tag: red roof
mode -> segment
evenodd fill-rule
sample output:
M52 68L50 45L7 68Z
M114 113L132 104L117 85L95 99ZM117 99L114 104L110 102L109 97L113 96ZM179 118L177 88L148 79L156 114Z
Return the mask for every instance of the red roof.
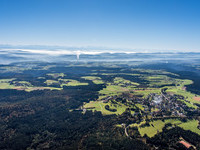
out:
M183 144L185 147L190 148L192 145L184 141L180 141L179 143Z

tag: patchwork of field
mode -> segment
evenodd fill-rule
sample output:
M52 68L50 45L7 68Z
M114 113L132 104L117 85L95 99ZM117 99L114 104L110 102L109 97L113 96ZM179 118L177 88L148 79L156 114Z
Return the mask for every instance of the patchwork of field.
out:
M181 120L177 119L167 119L163 121L161 120L157 120L149 122L149 126L147 126L143 127L146 122L147 121L143 121L138 124L137 123L128 125L130 128L137 127L139 132L142 137L146 134L148 137L152 137L159 133L160 131L161 133L166 124L172 124L167 128L171 128L177 126L183 128L185 130L189 130L200 135L200 130L196 127L198 127L198 120L189 120L186 122L182 122ZM118 127L123 127L120 125L115 125Z
M188 107L198 108L193 103L196 101L193 99L195 95L191 93L186 90L185 86L194 83L190 80L184 79L180 79L169 77L168 78L167 74L173 75L177 77L178 75L172 73L166 72L163 73L162 75L155 75L149 76L144 74L138 75L140 74L127 74L134 77L136 76L142 79L146 80L147 84L148 83L146 88L143 88L139 87L139 83L128 80L121 77L113 77L113 81L111 82L104 82L106 85L106 87L99 91L99 97L98 101L94 101L88 104L84 105L86 108L90 106L93 107L93 110L100 111L104 114L119 114L118 111L119 108L116 108L118 112L112 113L114 112L107 113L109 112L108 110L100 109L99 105L100 105L104 106L105 105L102 100L110 96L118 96L122 94L123 93L132 93L135 95L141 95L143 99L144 98L148 98L147 97L149 94L154 93L159 95L161 94L161 90L165 88L167 89L166 92L175 94L183 96L188 101L182 100ZM102 78L95 76L91 76L83 78L91 80L94 82L98 82L94 80L99 80ZM108 76L112 75L113 76L117 75L113 73L101 73L101 75ZM162 73L159 71L155 71L147 70L147 72L156 73ZM139 106L139 104L135 104L138 105L141 110L145 110L143 106ZM119 106L121 107L125 107L119 111L123 110L125 111L127 107L123 106ZM109 100L108 105L109 105L113 104ZM96 102L98 105L95 105ZM143 72L145 72L144 69Z
M184 102L188 107L197 108L197 106L193 103L199 103L197 95L191 93L187 91L186 86L193 83L191 80L174 78L167 76L168 72L166 72L166 75L156 75L148 76L143 74L140 76L137 74L140 78L146 80L147 84L147 88L141 88L139 83L128 80L121 77L113 77L113 82L106 82L106 87L99 91L99 99L96 101L91 101L85 104L84 108L95 111L101 111L103 115L109 115L114 114L119 115L126 111L127 108L131 109L132 108L136 108L132 106L134 105L129 105L117 102L114 100L106 102L102 101L110 96L118 96L124 93L131 93L134 95L140 95L146 99L149 94L154 93L160 95L162 89L166 89L167 93L179 95L183 96L185 100L179 100ZM144 126L146 123L146 121L143 121L138 124L130 124L129 127L137 127L139 132L141 136L147 135L149 137L154 137L157 133L161 133L166 124L170 124L174 127L177 126L182 128L185 130L189 130L196 133L200 135L200 130L196 127L198 127L198 120L188 120L187 122L183 122L178 119L167 119L163 121L161 120L156 120L149 122L149 126ZM141 111L145 111L143 105L139 104L135 104ZM109 105L111 109L116 109L115 113L104 108L107 105ZM114 76L115 74L106 73L102 73L101 75L108 76ZM156 108L151 111L158 111ZM134 110L130 112L134 115ZM122 125L116 125L120 127ZM133 73L133 78L135 75ZM171 75L178 76L173 74ZM147 116L150 117L152 116Z
M48 85L52 85L59 84L59 81L55 80L46 80L44 83Z
M198 95L188 92L185 86L194 83L190 80L173 78L166 75L172 75L178 78L178 75L168 72L160 70L156 70L132 69L132 70L143 73L142 74L138 73L92 73L94 75L80 77L83 79L92 81L95 84L105 84L106 87L99 91L99 100L111 96L119 95L125 92L132 92L136 95L142 95L144 99L151 93L161 94L161 89L167 88L166 92L170 93L184 96L187 101L183 101L186 105L190 107L197 108L193 103L200 103L200 100L197 99ZM47 79L43 82L47 85L45 86L33 86L30 82L26 81L19 81L16 79L0 79L0 89L13 89L29 91L38 90L48 89L53 90L62 90L64 86L73 86L90 85L86 82L81 82L77 80L71 79L66 79L67 74L61 73L48 73L43 77L38 77L38 79ZM140 83L128 80L121 77L114 77L120 75L128 75L133 77L137 77L141 79L146 81L146 87L144 88L140 87ZM102 76L113 76L113 81L109 82L102 80L102 78L98 76L98 74ZM9 70L17 70L17 67L13 68L6 68ZM149 72L151 75L144 74ZM49 68L54 67L53 65ZM102 70L104 72L107 70Z
M186 79L169 78L169 77L162 75L158 75L160 76L155 76L147 77L146 79L150 82L149 85L150 87L155 86L160 86L165 85L161 88L155 88L154 90L150 91L145 90L143 93L141 91L138 93L146 95L147 95L151 92L152 93L156 93L160 94L161 89L167 88L166 92L169 93L183 96L185 98L184 102L183 100L180 101L182 101L189 107L198 108L192 103L200 103L200 101L197 101L193 98L198 96L195 94L190 93L192 92L187 91L186 86L192 84L193 82L193 81ZM174 84L174 86L170 86L173 84ZM188 101L185 101L186 100Z
M117 77L113 79L113 82L110 82L106 84L106 88L102 89L104 90L99 91L99 97L100 95L99 99L101 99L107 96L111 96L118 95L124 92L129 92L127 91L134 90L139 84L139 83L128 81L130 80L126 80L120 77Z
M107 97L119 95L125 92L130 92L128 91L132 90L139 85L138 83L129 81L119 77L117 77L113 79L113 82L108 82L106 85L106 87L99 91L99 100L97 101L92 101L84 105L84 108L90 108L94 111L101 111L103 115L107 115L114 114L119 115L123 113L127 108L131 108L134 106L125 105L121 103L114 101L114 103L110 101L104 103L103 99ZM113 112L105 109L106 104L107 105L110 106L111 109L117 109L115 110L117 111Z
M160 132L162 132L162 130L165 125L165 124L170 123L174 126L175 125L180 127L186 130L189 130L196 133L200 135L200 131L197 127L198 125L198 121L196 120L190 120L186 122L181 122L180 120L174 119L168 119L164 121L164 122L160 120L158 120L150 122L150 126L148 127L139 127L138 129L142 137L143 136L146 134L149 137L153 137L155 135Z
M197 108L197 106L193 104L195 103L199 103L200 105L200 101L195 100L194 98L199 96L196 94L194 94L188 91L187 90L185 86L194 83L190 80L177 80L179 81L177 85L175 86L169 86L165 87L167 88L166 92L171 93L178 95L179 95L183 96L185 100L179 100L183 102L189 107Z
M143 98L145 98L151 93L155 93L160 95L161 93L161 88L148 88L144 89L135 89L134 92L135 95L142 95Z
M88 83L80 82L76 80L70 79L64 79L59 77L61 77L67 76L63 73L50 73L52 74L47 74L47 77L49 76L53 79L47 79L44 83L47 85L45 86L36 86L32 85L29 81L22 81L16 78L4 79L0 79L0 89L9 89L24 90L28 92L36 90L43 90L47 89L52 90L62 90L64 86L75 86L88 85ZM45 80L46 78L46 77L39 77L36 79L41 80Z
M10 79L0 79L0 89L10 89L15 88L15 86L10 84L11 80L12 81L16 79L14 78Z
M99 92L99 99L101 99L108 96L112 96L121 94L123 92L128 92L129 90L127 88L116 85L112 85L111 83L108 83L105 89L104 87L102 91L101 89Z
M59 78L58 80L47 80L43 83L46 83L48 85L57 85L61 87L66 86L77 86L84 85L88 85L88 83L79 82L79 81L71 79L63 79Z
M20 90L24 90L28 92L36 90L43 90L47 89L52 90L61 90L60 88L48 87L42 87L34 86L30 83L27 81L14 81L17 79L13 78L11 79L0 79L0 89L13 89Z

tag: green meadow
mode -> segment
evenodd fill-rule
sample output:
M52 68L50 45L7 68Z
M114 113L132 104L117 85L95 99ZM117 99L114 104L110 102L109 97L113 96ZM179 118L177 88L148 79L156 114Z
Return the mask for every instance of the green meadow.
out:
M189 120L186 122L181 122L180 120L176 119L166 119L165 121L164 119L164 123L162 120L158 120L150 122L150 126L142 127L140 126L146 123L144 122L139 123L141 124L131 124L130 127L132 127L137 126L139 131L142 137L143 136L146 134L148 137L152 137L156 135L157 133L162 132L162 130L165 125L166 124L170 123L174 126L175 125L184 129L185 130L189 130L196 133L200 135L200 130L197 128L198 124L198 120Z
M36 90L42 90L46 89L53 90L60 90L60 88L48 87L43 87L33 86L30 82L26 81L14 81L17 79L13 78L11 79L0 79L0 89L13 89L20 90L24 90L28 92Z
M103 115L113 115L111 114L121 115L127 108L131 108L121 103L115 104L109 103L111 102L105 103L104 103L101 101L90 101L90 102L85 104L84 107L84 108L94 111L101 111ZM105 109L106 104L107 106L108 104L111 109L115 109L118 111L114 112L110 111Z

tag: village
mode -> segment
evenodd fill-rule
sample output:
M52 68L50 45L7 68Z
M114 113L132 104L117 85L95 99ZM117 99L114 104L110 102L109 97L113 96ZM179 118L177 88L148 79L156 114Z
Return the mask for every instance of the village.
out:
M194 118L199 116L200 112L200 110L188 107L185 103L180 100L184 100L187 101L184 97L180 95L168 94L163 90L162 90L160 95L155 93L150 93L145 100L144 98L130 96L130 94L124 93L120 96L109 96L103 99L103 103L113 102L115 100L123 100L120 102L124 103L131 102L135 107L137 103L138 104L142 105L143 109L139 109L140 108L136 107L137 109L130 109L135 111L132 114L132 116L138 118L142 118L141 123L147 115L152 116L149 118L154 119L170 119L174 118L183 120L181 121L186 121L189 117L189 119ZM196 150L196 147L183 138L184 137L179 137L175 144L176 145L186 149ZM128 132L128 128L132 125L123 123L121 125L124 129L125 134L128 138L132 139ZM142 138L136 138L140 140L141 140L146 143L146 139ZM200 120L197 128L200 130ZM156 111L151 111L154 110Z
M180 95L170 94L165 93L164 90L162 90L160 95L156 93L150 93L147 97L147 98L136 97L131 94L124 93L121 95L117 96L117 95L106 97L100 100L104 103L112 102L110 103L116 103L116 101L122 100L121 103L128 104L129 106L139 104L144 108L140 109L141 114L148 114L152 116L152 118L171 118L169 117L176 118L183 118L199 116L200 114L200 110L189 107L182 101L181 100L187 101L189 104L190 102L185 99L184 98L184 97ZM135 111L135 112L131 114L134 116L139 114L139 111ZM136 110L138 109L133 109Z

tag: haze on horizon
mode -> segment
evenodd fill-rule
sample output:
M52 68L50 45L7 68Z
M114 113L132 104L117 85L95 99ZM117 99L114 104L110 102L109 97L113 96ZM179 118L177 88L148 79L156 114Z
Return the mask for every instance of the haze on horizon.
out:
M200 21L199 17L200 13L199 7L200 3L199 0L164 0L160 1L156 0L83 0L32 0L0 0L0 45L44 45L51 46L56 45L58 46L91 48L96 47L105 47L115 49L132 49L163 50L172 50L200 52Z

